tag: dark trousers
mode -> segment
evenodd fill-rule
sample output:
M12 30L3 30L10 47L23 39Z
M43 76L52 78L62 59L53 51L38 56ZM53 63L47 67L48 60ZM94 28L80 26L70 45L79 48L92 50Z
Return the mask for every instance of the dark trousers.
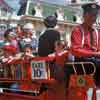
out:
M65 84L68 89L70 79L70 75L73 74L74 74L74 69L73 71L72 65L66 64L64 66L64 75L65 73L64 78Z

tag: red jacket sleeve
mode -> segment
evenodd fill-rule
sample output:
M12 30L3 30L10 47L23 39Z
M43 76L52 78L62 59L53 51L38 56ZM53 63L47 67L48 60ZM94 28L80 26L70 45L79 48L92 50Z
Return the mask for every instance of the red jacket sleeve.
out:
M80 57L82 56L83 57L87 57L95 55L94 54L94 52L90 49L89 49L82 47L82 33L79 27L75 27L72 32L71 39L71 51L73 55Z

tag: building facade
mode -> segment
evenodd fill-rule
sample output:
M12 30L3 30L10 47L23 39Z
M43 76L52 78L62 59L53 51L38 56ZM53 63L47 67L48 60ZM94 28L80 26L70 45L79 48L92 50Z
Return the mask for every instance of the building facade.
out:
M13 10L4 0L0 0L0 39L2 39L4 31L7 29L9 21L9 17L11 14Z
M23 3L22 0L20 0L21 7L20 8L18 12L18 15L22 16L21 18L22 22L21 20L20 22L22 25L27 22L32 22L35 26L37 33L38 34L40 34L45 28L43 23L43 19L48 16L50 15L54 15L56 12L57 11L61 12L61 14L56 15L58 16L58 22L58 26L61 27L63 26L64 28L64 30L62 34L61 33L61 37L63 37L63 39L70 41L70 34L72 30L73 26L77 25L78 24L82 23L82 10L81 5L85 3L91 3L96 1L92 0L78 0L74 1L74 0L69 2L69 4L60 5L46 2L42 0L39 0L37 3L37 0L23 0ZM96 24L99 29L99 19L98 17ZM58 15L62 15L64 16L59 16Z

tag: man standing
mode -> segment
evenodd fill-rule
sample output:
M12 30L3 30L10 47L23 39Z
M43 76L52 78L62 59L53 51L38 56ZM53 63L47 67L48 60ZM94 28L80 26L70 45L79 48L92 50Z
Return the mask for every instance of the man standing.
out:
M53 28L56 26L57 22L57 20L55 16L48 16L45 20L44 18L44 23L47 29L46 30L40 37L39 40L38 52L39 56L40 56L44 57L49 55L50 54L51 54L55 52L55 43L58 41L60 41L60 33L55 29ZM63 75L62 74L62 68L61 66L57 66L56 63L57 62L51 62L49 63L50 73L50 77L55 79L56 80L58 81L54 84L50 86L49 86L47 98L49 98L51 100L53 98L55 98L55 100L65 100L65 93L64 88L65 88L63 84L62 79L60 80L59 76ZM56 94L58 95L55 95Z
M90 3L92 4L86 4L82 6L83 10L83 16L84 20L82 24L75 27L72 32L71 39L71 49L72 53L75 57L76 62L77 61L81 61L94 62L96 65L96 71L95 75L96 85L100 85L100 80L99 75L100 77L100 60L98 61L97 62L97 57L99 57L100 55L100 33L98 31L93 25L96 21L97 16L100 9L100 6L94 3Z
M47 28L45 32L40 36L39 41L38 52L39 56L48 56L48 54L50 54L54 52L55 51L54 48L55 48L54 45L56 41L60 40L60 33L53 28L56 26L57 22L57 20L55 16L48 16L45 20L44 18L44 23Z

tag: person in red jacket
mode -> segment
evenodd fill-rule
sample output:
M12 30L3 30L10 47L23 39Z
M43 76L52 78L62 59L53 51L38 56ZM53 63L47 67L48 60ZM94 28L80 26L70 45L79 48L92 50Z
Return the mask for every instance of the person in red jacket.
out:
M96 85L100 85L100 80L99 76L100 70L99 64L100 66L100 59L98 62L97 60L100 55L100 36L99 36L100 34L94 25L94 24L96 21L98 13L100 9L100 6L95 3L89 3L91 4L86 4L82 5L83 11L83 19L84 17L83 23L75 27L74 28L71 35L71 51L72 53L75 57L75 61L93 62L95 63L97 71L96 69L96 71L95 75ZM70 71L67 68L67 73L68 71L70 72L69 73L74 71L70 70ZM88 66L86 70L90 71L90 68L89 70Z
M0 62L2 63L3 67L1 67L3 71L3 75L5 75L2 77L8 78L9 77L13 77L14 76L14 72L15 68L14 66L10 66L9 64L13 59L14 55L15 55L17 50L16 47L10 44L8 45L4 45L2 49L3 49L3 54L0 58Z

